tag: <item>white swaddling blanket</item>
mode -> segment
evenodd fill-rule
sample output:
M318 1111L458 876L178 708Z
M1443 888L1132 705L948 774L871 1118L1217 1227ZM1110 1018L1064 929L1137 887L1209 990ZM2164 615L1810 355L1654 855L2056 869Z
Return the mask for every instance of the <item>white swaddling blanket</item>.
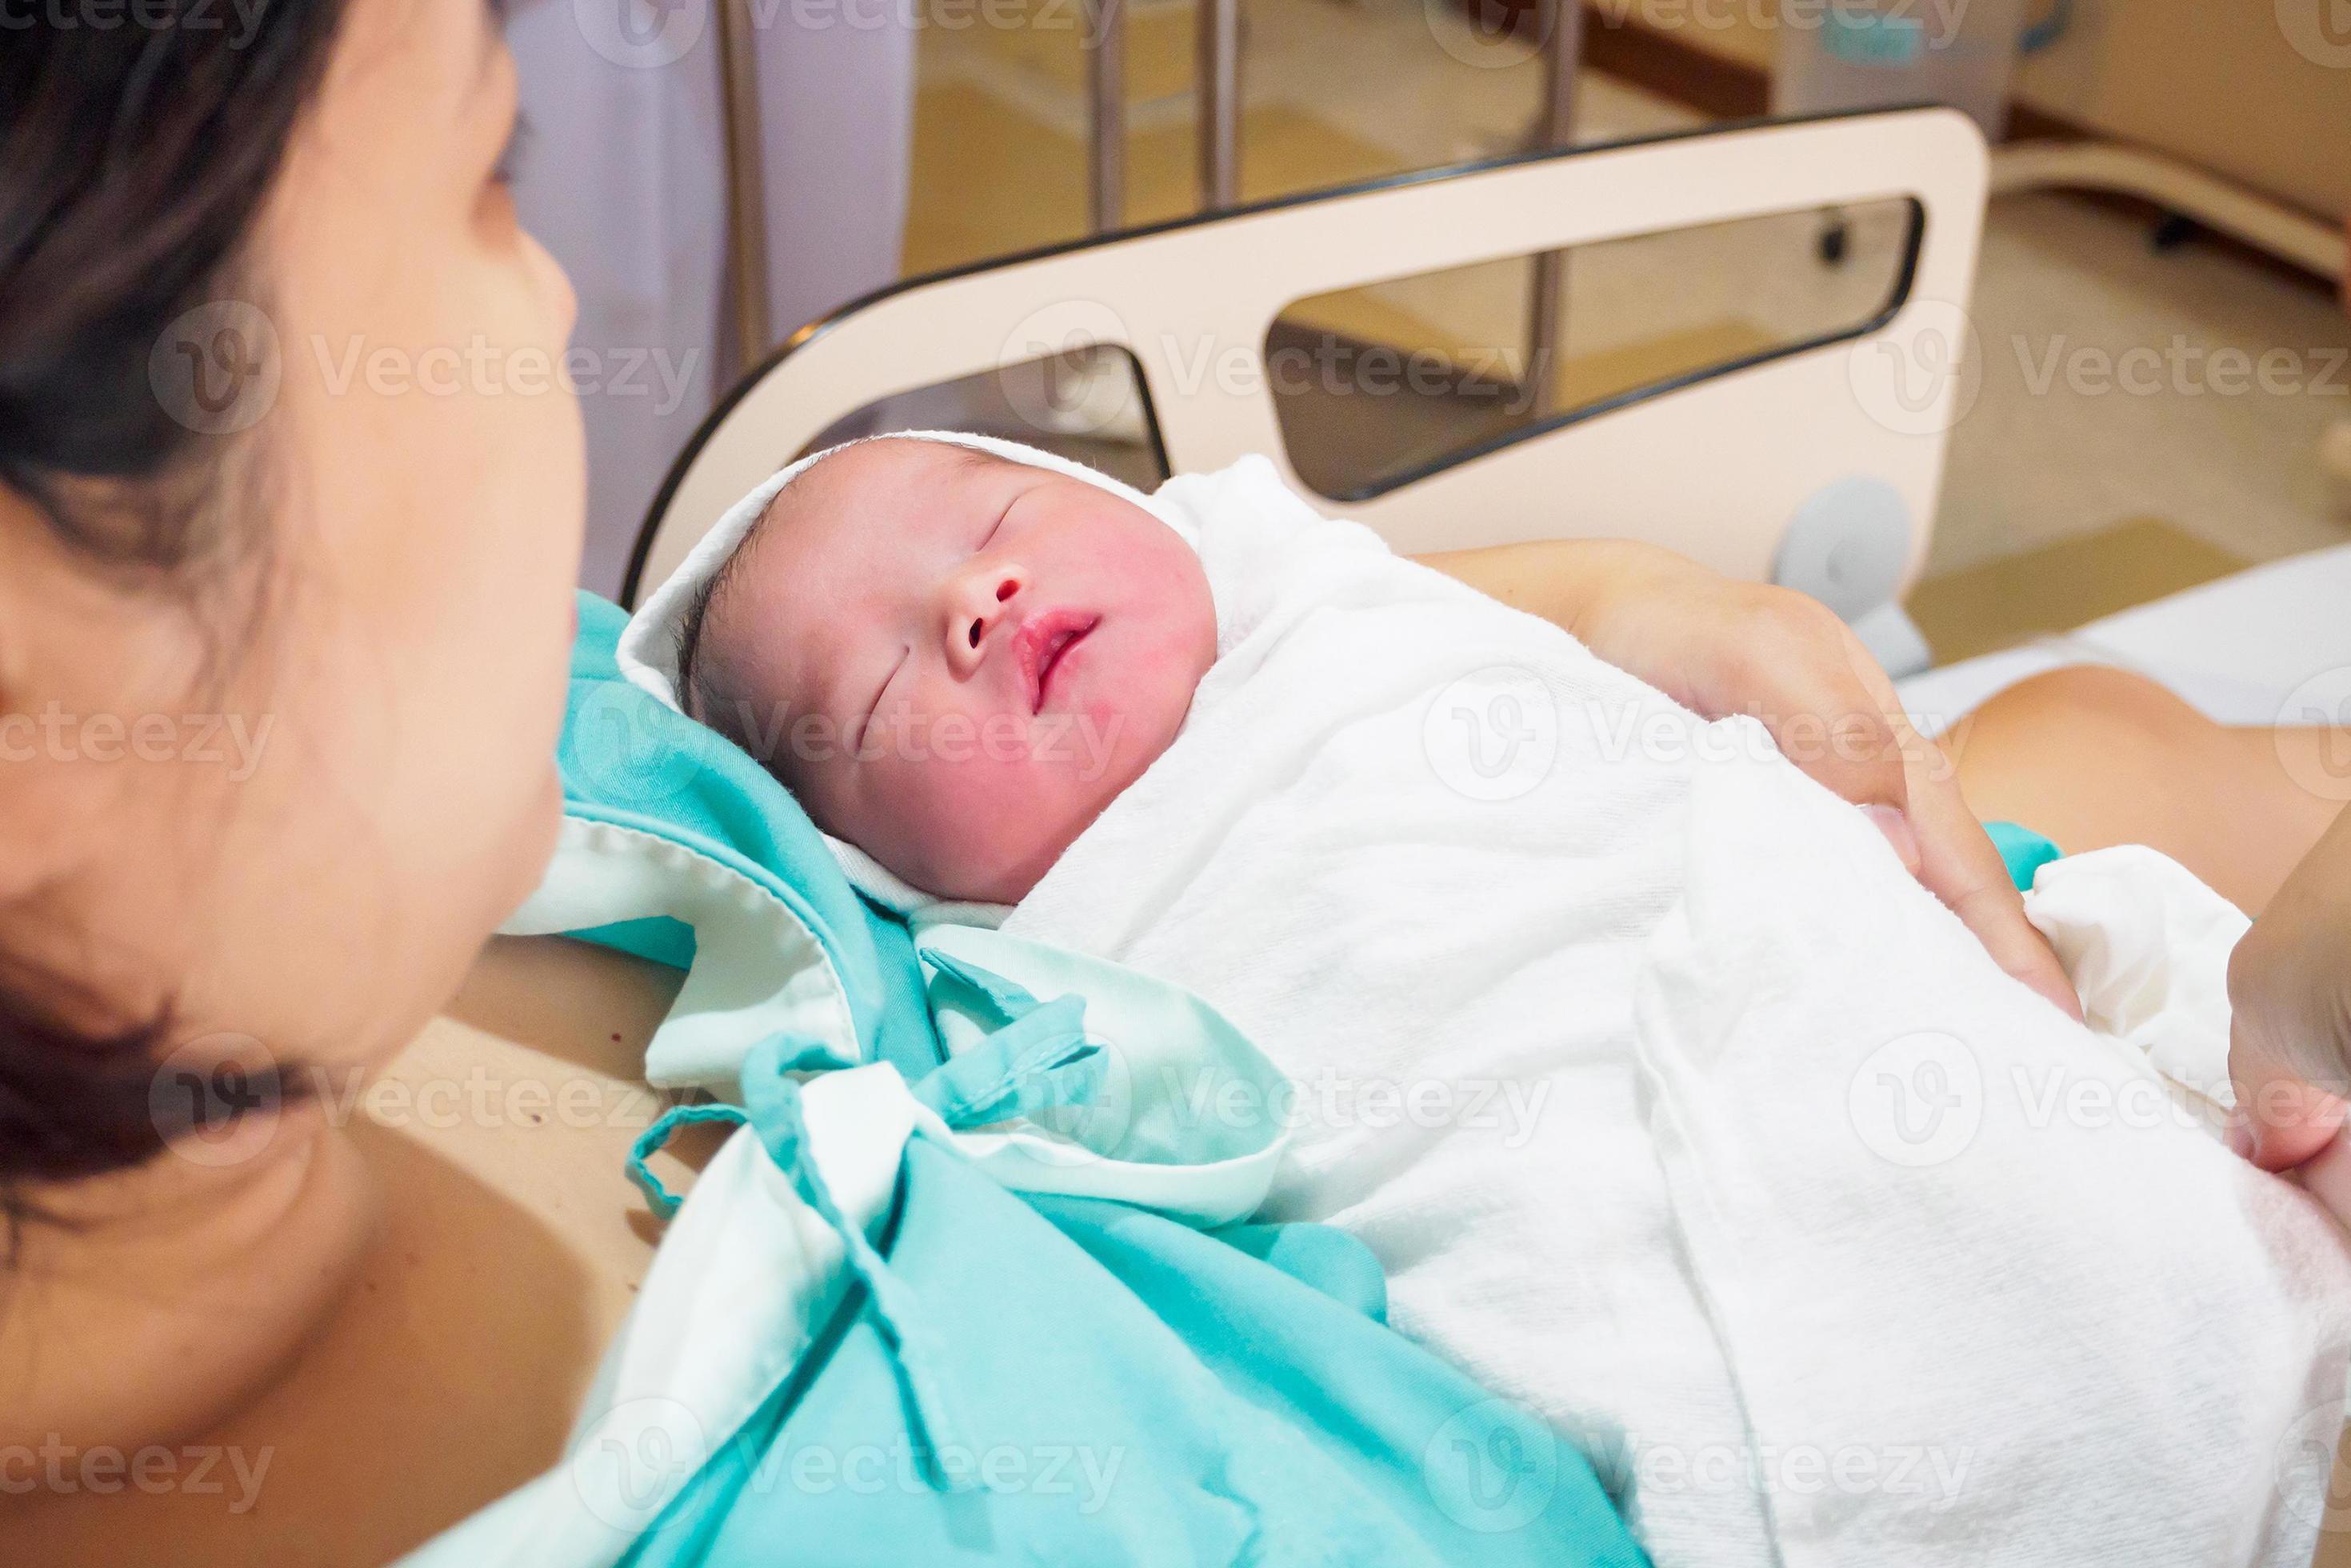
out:
M1182 984L1215 1003L1293 1079L1295 1137L1270 1211L1334 1223L1367 1240L1391 1273L1392 1322L1585 1443L1659 1564L2304 1563L2314 1542L2327 1467L2310 1454L2340 1426L2350 1272L2338 1235L2300 1193L2236 1160L2168 1098L2140 1051L2094 1035L2000 972L1960 924L1910 878L1865 820L1781 759L1751 719L1705 724L1553 629L1392 555L1364 528L1317 517L1258 459L1160 492L1196 519L1217 607L1218 653L1179 739L1071 846L1004 929L1099 955Z

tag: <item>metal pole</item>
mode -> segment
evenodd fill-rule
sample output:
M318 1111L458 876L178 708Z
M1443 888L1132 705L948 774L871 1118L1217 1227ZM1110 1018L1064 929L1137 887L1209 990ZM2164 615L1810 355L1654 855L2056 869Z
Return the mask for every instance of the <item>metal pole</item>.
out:
M768 292L768 235L757 60L747 0L718 0L724 151L727 164L727 209L734 326L742 369L758 364L772 347Z
M1233 207L1238 202L1240 98L1238 0L1197 0L1196 40L1198 171L1202 211L1212 212Z
M1573 136L1576 71L1580 63L1583 13L1581 0L1541 0L1538 14L1544 34L1545 88L1542 109L1535 130L1534 144L1538 149L1567 146ZM1538 418L1553 411L1558 346L1564 323L1562 297L1566 281L1567 253L1547 250L1533 258L1526 375L1531 378L1531 413Z
M1089 145L1089 219L1092 232L1099 235L1123 225L1125 169L1125 0L1100 0L1094 37L1085 44L1091 131Z

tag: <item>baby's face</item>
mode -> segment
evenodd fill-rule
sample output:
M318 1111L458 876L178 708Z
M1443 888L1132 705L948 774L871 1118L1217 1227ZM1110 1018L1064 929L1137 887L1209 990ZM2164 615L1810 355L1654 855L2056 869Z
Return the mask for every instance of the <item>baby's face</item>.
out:
M710 604L696 660L705 703L733 704L733 716L702 715L741 738L793 789L817 822L919 888L951 898L1017 903L1085 827L1172 741L1216 650L1209 585L1192 549L1153 516L1089 483L938 443L889 439L852 445L788 486Z

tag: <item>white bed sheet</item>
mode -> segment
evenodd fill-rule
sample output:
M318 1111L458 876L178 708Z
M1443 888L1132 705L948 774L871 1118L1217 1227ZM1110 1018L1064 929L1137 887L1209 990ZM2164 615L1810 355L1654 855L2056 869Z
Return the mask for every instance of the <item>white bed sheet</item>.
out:
M2034 674L2069 664L2105 663L2156 678L2216 722L2236 725L2351 724L2351 549L2342 545L2253 568L2096 622L2069 633L1926 672L1896 684L1906 707L1922 734L1938 734L1992 695Z

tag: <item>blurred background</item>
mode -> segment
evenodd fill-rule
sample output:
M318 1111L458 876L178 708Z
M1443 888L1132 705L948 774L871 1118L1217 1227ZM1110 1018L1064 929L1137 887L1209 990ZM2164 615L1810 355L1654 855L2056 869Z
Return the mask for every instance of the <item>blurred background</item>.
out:
M2214 5L2206 0L1602 0L1566 16L1544 0L1238 0L1218 81L1233 111L1227 200L1258 202L1546 145L1606 142L1761 116L1937 99L1964 107L2009 150L2117 147L2185 178L2178 200L2036 173L2028 156L1999 172L1970 318L1975 399L1953 430L1930 563L1907 605L1940 663L2064 629L2240 568L2351 539L2351 319L2341 302L2341 230L2351 204L2351 7L2337 0ZM893 279L974 265L1120 226L1177 220L1217 204L1202 149L1204 18L1192 0L1124 0L1113 36L1102 0L752 0L730 64L723 16L639 0L578 0L517 22L527 91L547 100L577 147L625 139L644 170L642 192L532 152L523 204L585 287L582 333L696 359L669 409L590 392L596 515L587 580L608 593L668 459L760 344ZM1313 383L1275 392L1298 475L1335 503L1507 430L1867 321L1899 290L1909 206L1890 202L1615 241L1571 254L1546 277L1510 260L1296 301L1274 329L1334 362L1378 352L1431 357L1455 379L1425 395L1350 399ZM1144 483L1157 476L1119 350L1039 364L1049 402L1071 405L1065 449ZM732 68L758 85L766 256L747 258L727 231L721 78ZM862 411L829 434L950 422L1053 441L998 377ZM584 79L662 104L622 127L582 110ZM768 277L764 322L747 339L728 290L747 267ZM616 64L582 19L616 4L638 58ZM2249 239L2205 210L2213 188L2276 222ZM1116 146L1102 151L1103 38L1115 37ZM1541 287L1557 291L1551 354L1529 358ZM636 280L611 278L615 244L649 253Z

